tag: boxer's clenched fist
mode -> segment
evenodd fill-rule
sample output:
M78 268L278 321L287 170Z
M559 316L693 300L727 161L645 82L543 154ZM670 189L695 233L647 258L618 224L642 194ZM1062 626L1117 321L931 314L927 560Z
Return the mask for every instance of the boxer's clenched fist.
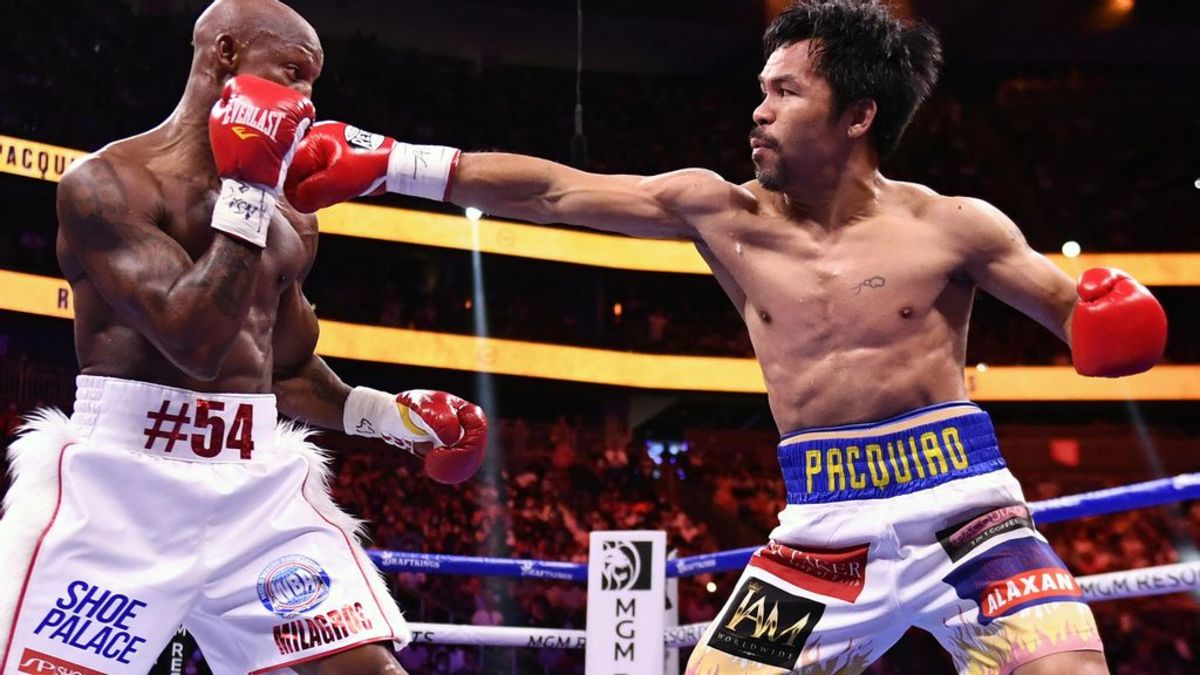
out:
M339 122L319 122L298 147L284 189L290 204L302 212L310 212L360 196L387 191L445 201L460 151L450 147L407 144Z
M426 472L434 480L449 484L459 483L473 476L482 463L487 440L487 418L480 407L446 392L426 390L410 390L394 395L364 387L357 387L351 392L344 409L344 428L348 434L379 438L390 444L410 451L423 458Z

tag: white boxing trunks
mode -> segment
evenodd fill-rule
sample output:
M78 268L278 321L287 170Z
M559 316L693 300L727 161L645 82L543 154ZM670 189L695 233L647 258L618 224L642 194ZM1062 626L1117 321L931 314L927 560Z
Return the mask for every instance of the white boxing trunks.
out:
M43 412L9 451L15 479L6 497L0 541L0 673L146 673L181 623L194 635L214 673L256 673L281 669L368 643L390 641L399 649L411 636L396 605L357 540L357 522L335 506L328 495L327 472L321 451L306 441L306 431L278 422L273 395L207 394L115 378L79 376L75 412L69 421L58 412Z
M756 551L725 606L706 630L687 666L688 675L727 673L860 673L914 625L930 632L951 655L959 673L1008 673L1027 662L1056 652L1102 649L1094 619L1073 576L1035 528L1018 483L1004 466L988 415L968 401L933 405L878 422L804 430L783 436L778 452L789 500L768 545Z

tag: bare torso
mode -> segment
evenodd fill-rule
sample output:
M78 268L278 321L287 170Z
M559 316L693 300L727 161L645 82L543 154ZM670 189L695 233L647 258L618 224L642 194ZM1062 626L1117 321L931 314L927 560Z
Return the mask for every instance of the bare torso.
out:
M104 298L92 276L107 273L101 269L84 270L80 254L60 232L57 249L60 265L73 289L76 309L75 334L78 360L82 373L126 378L209 392L271 392L273 363L292 363L312 352L318 330L310 311L303 311L300 283L316 255L316 218L299 214L282 202L272 221L267 244L253 276L249 309L214 379L197 379L175 365L130 318L112 306L120 298ZM209 226L219 185L215 173L199 173L171 161L155 131L112 144L88 159L87 183L67 198L84 211L91 206L87 201L114 201L114 196L125 206L122 218L156 228L175 242L162 241L162 247L178 246L194 264L209 248L218 234ZM140 257L134 264L167 267L179 260L178 248ZM238 304L238 299L215 292L212 300L220 309L221 303ZM195 330L205 332L205 325L195 325ZM275 330L282 323L288 330Z
M912 184L886 182L873 213L834 229L786 216L779 195L748 185L755 199L734 200L728 210L690 218L699 236L697 246L746 322L765 379L771 410L781 431L874 420L933 403L967 398L963 376L967 328L976 285L962 272L966 254L953 233L924 213L933 202L943 198Z

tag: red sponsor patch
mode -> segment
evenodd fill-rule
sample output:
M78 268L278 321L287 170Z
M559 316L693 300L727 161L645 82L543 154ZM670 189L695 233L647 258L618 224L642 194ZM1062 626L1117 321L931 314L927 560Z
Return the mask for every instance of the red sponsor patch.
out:
M795 586L817 593L853 603L862 592L865 581L867 560L869 545L862 545L838 549L796 549L774 542L753 553L749 565L766 571Z
M1051 597L1081 597L1081 591L1073 576L1067 569L1047 567L1027 571L988 585L984 590L980 605L983 614L990 619L1012 611L1021 606L1040 599Z
M22 654L18 668L19 673L54 675L105 675L104 673L82 666L49 654L26 648Z

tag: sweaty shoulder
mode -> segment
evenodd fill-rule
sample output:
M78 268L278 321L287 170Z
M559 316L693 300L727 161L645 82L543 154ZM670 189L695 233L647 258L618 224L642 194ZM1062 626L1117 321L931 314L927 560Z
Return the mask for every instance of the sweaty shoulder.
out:
M64 175L58 187L58 199L61 215L63 206L75 205L86 209L110 209L123 212L155 203L160 195L159 182L143 164L128 156L119 143L105 147L76 161ZM93 213L88 215L120 215L116 211L105 214Z
M641 180L641 188L652 191L663 206L682 215L702 215L735 209L744 210L751 208L756 200L753 194L743 187L729 182L713 171L699 168L688 168L648 177Z
M927 192L919 196L914 194L914 216L935 226L946 235L948 241L959 244L966 253L985 253L1003 250L1023 241L1023 237L1017 227L1003 212L984 200L968 197L940 195L926 188L921 188Z

